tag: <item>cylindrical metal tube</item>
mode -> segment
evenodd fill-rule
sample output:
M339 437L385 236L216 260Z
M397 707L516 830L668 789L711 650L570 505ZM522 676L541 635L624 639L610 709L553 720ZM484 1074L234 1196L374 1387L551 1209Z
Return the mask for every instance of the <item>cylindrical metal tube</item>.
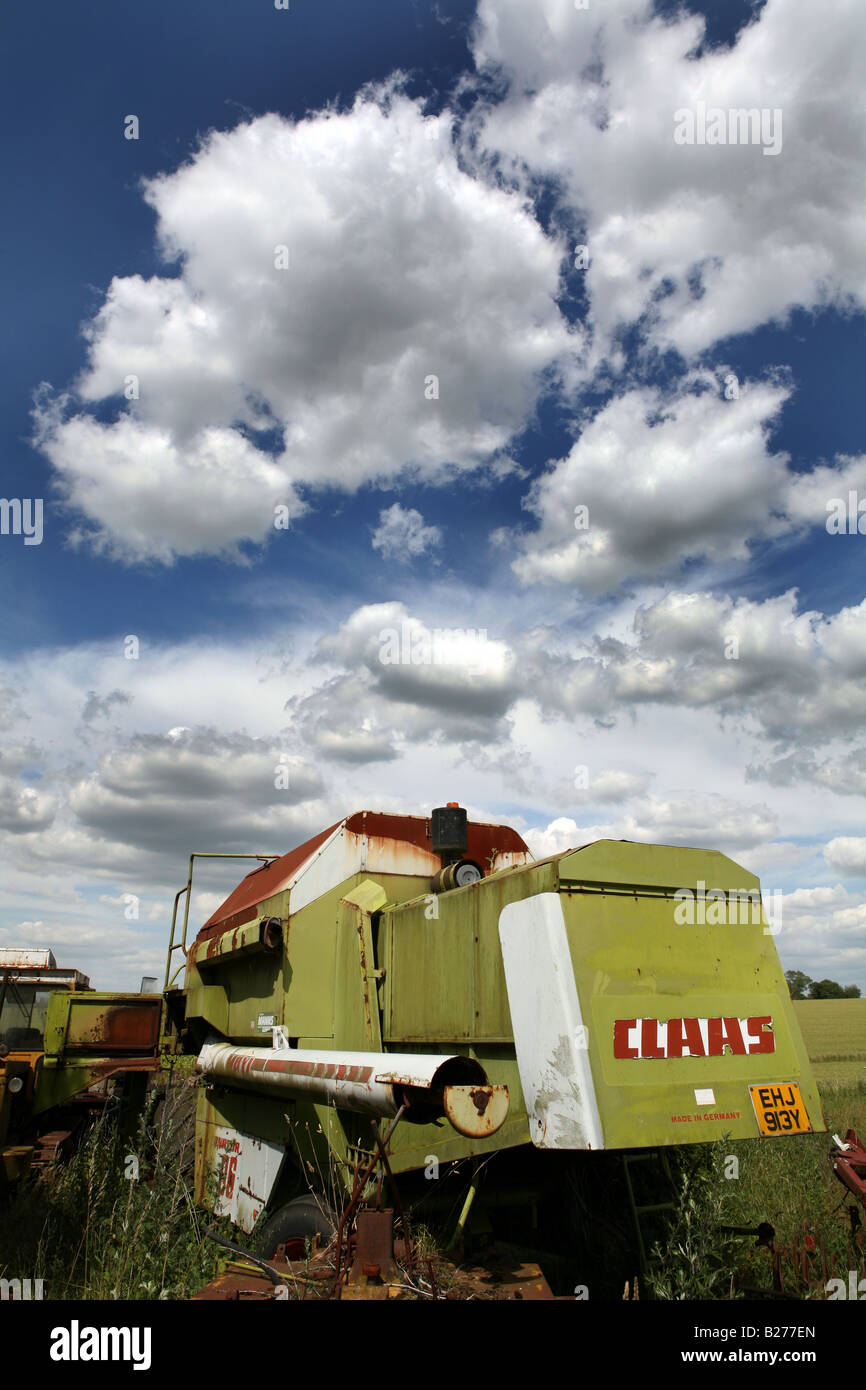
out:
M479 1061L462 1055L340 1052L318 1052L281 1047L267 1048L211 1043L204 1046L197 1061L198 1069L230 1086L290 1096L381 1117L393 1117L405 1101L433 1114L445 1114L459 1132L469 1135L490 1134L504 1122L508 1107L507 1087L491 1086Z
M207 1044L198 1057L198 1066L205 1074L220 1078L240 1088L302 1097L316 1103L331 1103L349 1110L385 1117L394 1117L398 1107L391 1084L375 1081L373 1060L382 1061L378 1055L372 1058L366 1054L328 1054L285 1048L276 1049L234 1046L226 1044Z

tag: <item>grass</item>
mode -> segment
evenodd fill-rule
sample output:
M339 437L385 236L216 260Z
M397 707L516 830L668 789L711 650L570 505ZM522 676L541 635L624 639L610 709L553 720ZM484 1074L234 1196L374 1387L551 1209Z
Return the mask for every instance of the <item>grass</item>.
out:
M664 1246L656 1249L655 1294L661 1298L732 1298L741 1287L770 1290L773 1285L771 1256L752 1239L721 1233L720 1226L756 1227L764 1221L775 1227L775 1246L791 1252L782 1257L782 1277L785 1290L809 1298L826 1296L822 1248L827 1262L826 1278L846 1278L851 1269L866 1277L866 1217L860 1208L862 1224L859 1240L854 1240L847 1211L858 1204L833 1174L828 1157L834 1131L842 1137L849 1127L866 1139L866 1080L818 1082L829 1132L755 1140L725 1141L698 1149L680 1191L679 1216ZM797 1276L792 1248L803 1245L808 1235L816 1253L806 1256L807 1278Z
M866 1081L866 999L794 1001L794 1009L819 1086L825 1083Z
M218 1272L221 1250L204 1236L207 1226L216 1224L226 1232L229 1223L215 1223L207 1212L195 1208L185 1147L193 1141L186 1132L178 1145L174 1125L170 1120L157 1135L155 1150L143 1122L132 1142L105 1116L88 1131L76 1152L44 1181L32 1176L18 1186L0 1220L0 1277L43 1279L45 1299L155 1300L187 1298Z

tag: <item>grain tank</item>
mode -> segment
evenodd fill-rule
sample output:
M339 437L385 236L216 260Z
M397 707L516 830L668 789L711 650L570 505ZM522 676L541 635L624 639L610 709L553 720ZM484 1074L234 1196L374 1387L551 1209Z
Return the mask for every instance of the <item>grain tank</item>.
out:
M452 803L426 818L358 811L281 857L262 859L186 945L172 924L166 999L174 1046L196 1054L205 1082L197 1112L197 1198L212 1200L245 1230L301 1190L310 1175L336 1193L349 1188L358 1161L373 1151L370 1117L394 1123L388 1151L394 1173L418 1172L430 1164L510 1150L512 1178L530 1158L536 1178L554 1151L642 1150L731 1138L777 1139L827 1127L755 876L720 852L604 839L535 862L522 838L508 826L472 822ZM186 956L182 987L169 980L174 951Z

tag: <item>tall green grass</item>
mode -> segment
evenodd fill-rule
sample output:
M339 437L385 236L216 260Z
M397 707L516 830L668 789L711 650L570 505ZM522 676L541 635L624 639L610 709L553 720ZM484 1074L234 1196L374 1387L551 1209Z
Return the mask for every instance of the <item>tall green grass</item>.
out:
M158 1135L155 1150L143 1123L133 1143L104 1117L88 1131L77 1151L45 1180L28 1177L8 1199L0 1224L0 1277L44 1280L44 1299L146 1300L187 1298L213 1277L220 1264L220 1249L204 1236L207 1226L215 1224L212 1216L194 1206L187 1156L177 1144L170 1122Z
M723 1233L721 1226L757 1227L764 1221L775 1227L775 1246L783 1248L803 1247L809 1237L814 1253L806 1255L808 1278L797 1277L792 1257L782 1257L783 1288L802 1297L826 1297L825 1277L846 1279L851 1269L866 1277L866 1211L832 1173L829 1156L834 1131L843 1137L849 1127L866 1141L866 1082L819 1082L829 1132L752 1140L724 1141L697 1148L681 1180L677 1216L666 1241L656 1244L653 1291L659 1299L744 1297L742 1289L770 1291L774 1285L771 1255L752 1238ZM855 1240L848 1212L853 1205L863 1223Z

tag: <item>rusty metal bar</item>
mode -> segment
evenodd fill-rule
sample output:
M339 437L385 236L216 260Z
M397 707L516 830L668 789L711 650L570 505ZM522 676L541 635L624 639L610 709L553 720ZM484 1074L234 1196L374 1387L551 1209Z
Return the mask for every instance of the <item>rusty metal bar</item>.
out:
M405 1213L397 1184L389 1162L385 1147L378 1130L375 1120L371 1122L375 1138L389 1182L391 1190L402 1224L406 1262L410 1270L414 1272L414 1261L411 1238Z
M270 854L200 852L192 852L189 858L189 869L187 883L175 896L171 925L170 937L165 976L164 993L168 989L183 969L183 965L179 966L169 981L171 958L175 950L182 950L185 962L187 933L194 863L196 858L221 859L253 859L265 862L272 862L281 856ZM182 936L180 943L175 943L176 918L179 899L185 892L186 896Z
M349 1203L341 1214L337 1231L337 1247L335 1265L335 1277L334 1292L337 1297L342 1284L342 1239L344 1227L354 1208L376 1164L379 1160L379 1154L375 1153L365 1169L363 1177L359 1181L360 1159L356 1165L352 1192ZM399 1109L390 1126L383 1142L387 1144L406 1108L404 1103Z

